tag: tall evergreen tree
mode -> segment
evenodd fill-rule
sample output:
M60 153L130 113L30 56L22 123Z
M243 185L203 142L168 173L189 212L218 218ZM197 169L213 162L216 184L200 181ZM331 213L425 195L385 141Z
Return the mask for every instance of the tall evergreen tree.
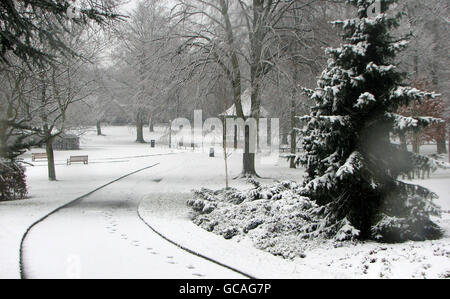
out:
M66 0L22 0L18 1L8 0L1 0L0 5L0 66L6 63L11 63L11 58L7 55L13 55L26 62L33 62L41 65L52 61L55 56L49 52L56 52L63 55L72 55L79 54L72 51L64 42L62 36L70 28L70 24L69 20L75 24L84 25L91 21L101 24L106 24L109 20L120 19L121 17L113 12L114 8L121 1L117 0L92 0L88 1ZM85 5L80 9L79 13L75 13L74 8L80 3Z
M341 47L326 49L330 57L328 66L321 76L316 90L305 90L315 103L311 115L303 118L307 123L304 133L304 155L300 162L307 168L304 193L322 206L320 213L324 214L325 224L312 228L334 236L339 240L352 239L372 239L391 242L439 238L441 229L430 219L430 215L439 215L439 208L431 202L437 195L422 187L406 183L397 179L400 174L408 172L421 157L405 151L391 143L390 135L394 132L416 130L441 120L429 117L404 117L394 113L399 107L426 98L434 98L434 94L401 85L405 75L398 70L394 62L397 53L407 46L407 40L395 38L391 32L399 26L400 13L393 15L388 13L389 6L397 0L346 0L357 8L357 18L337 21L335 25L342 27L344 42ZM376 1L382 6L379 15L375 16L370 13Z

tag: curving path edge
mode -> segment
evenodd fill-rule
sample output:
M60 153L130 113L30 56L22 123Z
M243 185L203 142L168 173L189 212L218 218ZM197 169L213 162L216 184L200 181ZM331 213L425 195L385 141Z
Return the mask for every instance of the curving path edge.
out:
M140 205L139 203L137 210L137 214L141 221L155 233L162 238L168 242L185 251L191 254L199 257L220 266L242 275L250 279L257 279L257 278L240 270L233 267L225 264L217 260L204 255L199 253L180 244L172 240L157 230L147 222L141 214L139 210Z
M26 238L32 229L38 224L42 222L52 215L65 208L66 207L75 203L110 185L132 175L154 167L161 163L155 163L155 164L140 169L127 174L105 184L77 198L53 210L37 220L28 227L21 239L19 253L19 264L20 278L25 279L27 278L24 264L23 259L23 251L24 253L23 245Z

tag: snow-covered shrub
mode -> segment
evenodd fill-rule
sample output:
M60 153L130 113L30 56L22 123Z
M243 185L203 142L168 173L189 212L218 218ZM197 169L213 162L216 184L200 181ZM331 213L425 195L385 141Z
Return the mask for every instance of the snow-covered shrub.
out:
M310 228L323 226L322 214L318 212L321 208L308 198L300 196L300 187L297 183L287 181L265 186L254 180L249 180L253 187L244 191L233 189L226 189L215 191L204 189L194 191L194 198L187 203L194 211L193 222L206 230L222 236L226 239L245 236L250 238L258 249L262 249L285 258L292 258L303 255L304 240L313 236L326 236L326 234L311 234ZM206 210L205 207L215 207Z
M27 192L26 182L25 175L25 169L20 165L16 162L12 162L4 159L0 159L0 201L6 201L13 200L22 199L26 196Z
M405 206L396 206L392 202L387 209L386 209L390 215L398 215L396 216L390 216L386 214L381 214L377 223L372 228L372 235L374 239L386 242L401 242L405 240L423 241L427 239L436 239L440 237L442 232L438 225L437 225L429 219L429 215L440 216L441 210L429 200L425 200L418 196L412 196L405 202Z
M193 210L202 214L207 214L212 212L215 208L217 204L217 199L213 191L203 188L203 189L196 191L194 191L194 197L193 199L188 201L187 205L193 209Z

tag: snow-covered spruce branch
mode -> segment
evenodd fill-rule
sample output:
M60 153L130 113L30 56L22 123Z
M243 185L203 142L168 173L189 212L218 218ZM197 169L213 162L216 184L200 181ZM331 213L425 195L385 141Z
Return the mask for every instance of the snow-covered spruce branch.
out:
M444 120L438 118L430 117L408 117L393 113L386 113L385 115L387 119L393 122L393 132L403 132L411 130L419 130L425 127L429 126L433 124L439 124L444 123Z
M399 106L402 106L409 105L410 102L415 101L420 101L425 98L431 98L433 99L440 96L441 95L431 92L421 91L415 88L411 87L409 87L399 86L391 92L391 93L388 100L394 103Z

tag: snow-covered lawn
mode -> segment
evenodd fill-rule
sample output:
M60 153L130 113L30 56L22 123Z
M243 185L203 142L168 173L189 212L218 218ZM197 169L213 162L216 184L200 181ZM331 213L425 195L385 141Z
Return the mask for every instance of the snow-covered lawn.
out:
M6 202L0 202L0 278L19 278L19 247L22 236L31 224L56 208L100 186L125 174L152 164L159 159L159 154L174 154L180 151L170 151L166 148L151 149L148 144L141 145L133 142L134 138L133 129L128 127L111 127L103 129L106 136L96 136L94 131L89 132L81 139L81 151L55 151L57 182L49 182L47 178L47 162L37 161L34 167L27 167L26 172L30 198L22 201ZM82 155L83 153L89 155L90 165L75 164L70 166L65 165L66 159L71 155ZM25 161L31 162L31 152L24 154ZM142 158L129 158L142 155L156 155ZM41 149L33 149L32 152L45 152ZM151 137L147 135L148 141Z
M287 260L256 249L249 238L239 235L227 241L221 236L205 231L190 221L190 214L185 202L193 196L189 193L165 193L148 195L141 204L140 213L154 228L185 247L194 248L201 254L218 259L227 264L259 278L440 278L447 277L450 273L450 214L445 212L437 221L446 231L444 238L436 241L416 242L410 242L402 244L381 244L373 242L340 243L324 240L309 240L299 246L304 254L302 258L298 257L293 260ZM437 203L445 210L450 211L450 171L439 170L428 180L419 180L415 182L429 188L437 193L440 197ZM183 191L182 185L168 178L166 184L170 185L174 191ZM205 184L198 184L213 189L218 188ZM270 173L276 178L276 173Z
M436 202L444 211L441 218L435 221L446 231L444 236L441 240L420 242L408 242L401 244L381 244L372 242L351 244L352 243L342 243L337 249L329 242L315 244L305 251L307 263L322 266L326 266L332 269L344 271L352 277L361 278L450 278L450 171L439 170L428 180L414 180L413 182L428 188L438 194L439 198Z
M229 240L205 231L191 222L186 202L191 196L191 190L203 187L219 189L225 186L223 157L218 153L215 158L208 158L208 152L193 152L189 150L171 150L162 145L152 150L149 144L136 144L133 127L107 127L102 130L107 136L98 136L92 131L82 137L82 150L72 152L62 151L56 152L58 182L48 182L46 162L38 162L26 169L30 198L22 201L0 203L0 278L19 278L19 245L25 230L35 221L56 208L108 182L138 169L158 163L159 165L105 188L77 205L61 211L35 227L26 239L24 261L30 277L119 277L174 277L237 278L238 274L188 254L159 238L137 217L137 208L146 222L175 242L259 278L272 278L409 277L444 277L450 270L450 215L445 213L439 223L448 231L442 240L389 245L370 243L345 243L336 249L334 243L323 241L310 242L305 249L305 258L286 260L255 248L247 238L234 238ZM277 165L257 164L262 183L271 183L275 180L290 180L301 181L304 171L289 169L286 161L281 159ZM417 181L440 195L439 203L445 210L450 211L450 171L437 171L430 180ZM229 177L238 176L242 166L241 154L233 153L229 159ZM64 165L67 157L75 154L88 154L90 165ZM243 180L230 180L231 187L242 189L250 186ZM146 141L158 138L161 132L150 135L146 132ZM31 153L26 153L23 157L30 162Z
M24 261L26 278L184 278L244 278L241 275L192 255L172 245L151 231L137 216L137 207L143 193L152 177L153 173L158 172L163 166L158 165L113 184L93 194L76 205L72 205L60 211L37 226L26 239L24 246Z
M350 277L344 272L334 272L326 266L307 265L286 260L255 248L250 240L246 239L237 241L236 239L226 240L220 236L206 231L196 225L190 221L188 210L186 206L186 201L192 196L188 193L165 193L149 195L144 199L139 208L140 214L153 228L181 246L189 248L205 256L218 260L227 265L258 278L271 278L275 279L280 278L341 278Z
M166 185L170 185L172 192L166 192L156 195L150 195L145 198L140 207L140 212L153 227L173 240L186 247L195 248L204 255L217 258L230 265L238 268L245 272L260 278L319 278L340 277L363 278L440 278L447 277L450 273L450 204L450 170L438 170L430 179L413 181L438 193L439 198L436 202L444 211L442 218L436 220L446 231L444 238L436 241L416 242L410 242L402 244L381 244L373 242L357 243L339 243L323 240L308 241L301 245L304 257L291 260L286 260L256 249L249 238L237 236L230 240L226 240L222 237L206 231L197 226L190 221L189 211L186 207L186 203L192 196L184 187L182 177L188 179L189 173L183 174L179 172L177 181L172 177L167 178ZM272 171L261 165L257 169L275 179L287 178L283 174L286 170L282 168ZM205 186L211 189L218 189L224 187L205 177L199 176L195 182L197 186ZM200 162L192 162L202 166L202 173L212 166L206 159L206 165ZM434 146L424 146L423 151L432 153ZM303 171L299 170L290 178L294 180L300 176ZM248 184L236 187L249 188ZM281 160L279 164L283 165L285 161Z

